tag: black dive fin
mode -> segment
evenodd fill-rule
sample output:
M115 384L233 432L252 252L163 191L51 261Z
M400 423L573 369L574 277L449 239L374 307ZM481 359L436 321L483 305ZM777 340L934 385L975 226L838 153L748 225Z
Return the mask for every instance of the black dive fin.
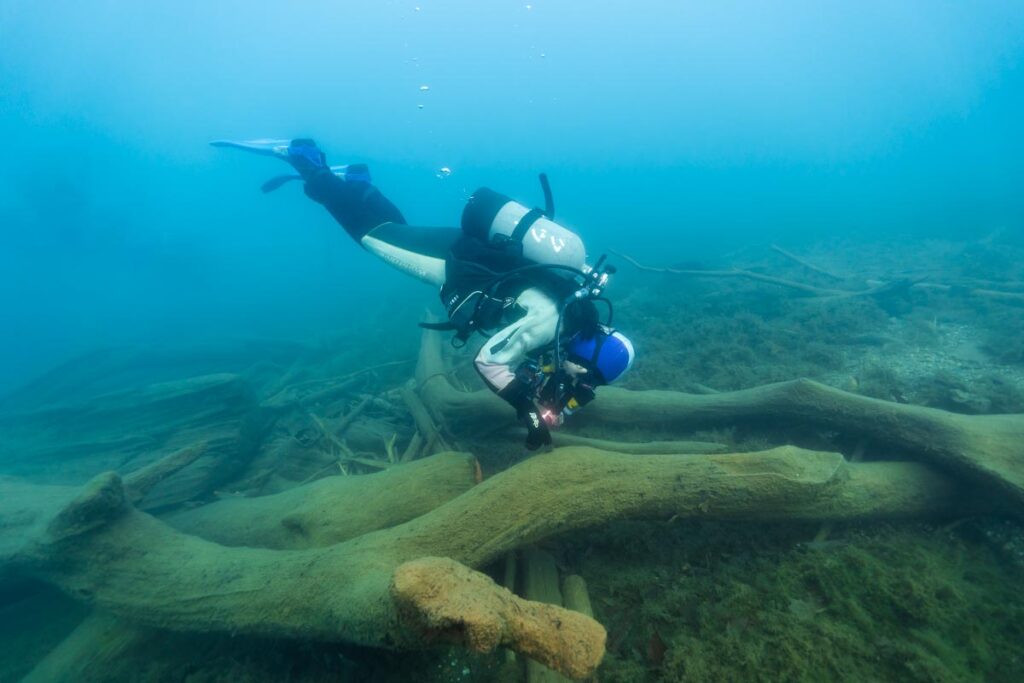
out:
M277 176L268 180L261 185L261 189L263 193L268 193L276 190L286 183L295 180L301 180L301 175L289 174L285 175Z

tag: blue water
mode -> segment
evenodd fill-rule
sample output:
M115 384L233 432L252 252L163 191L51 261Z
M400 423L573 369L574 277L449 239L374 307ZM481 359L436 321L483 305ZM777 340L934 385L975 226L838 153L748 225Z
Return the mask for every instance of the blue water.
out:
M282 170L275 163L207 148L209 138L314 136L335 162L370 162L377 182L415 224L453 225L469 192L483 183L530 203L541 201L535 173L550 173L562 220L583 234L593 254L613 246L662 263L698 258L737 244L900 232L923 236L972 235L1002 227L1020 231L1023 218L1024 8L1019 2L617 2L240 2L36 2L0 1L0 354L0 389L7 389L74 353L100 345L224 335L309 336L357 327L366 303L391 294L432 300L434 295L368 258L293 186L265 198L256 190L261 181ZM454 171L444 180L434 174L443 165Z

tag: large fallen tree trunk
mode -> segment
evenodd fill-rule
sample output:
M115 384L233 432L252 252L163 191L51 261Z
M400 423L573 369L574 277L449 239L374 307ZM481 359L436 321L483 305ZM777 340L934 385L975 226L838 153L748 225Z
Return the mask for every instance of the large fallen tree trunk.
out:
M886 449L914 455L949 470L988 482L1014 499L1018 505L1024 503L1024 415L962 415L931 408L894 403L852 394L803 378L739 391L710 394L687 394L669 391L633 391L612 387L600 388L597 400L572 419L579 424L598 423L607 425L697 427L743 422L777 424L781 422L816 425L874 441ZM494 422L511 421L511 412L507 405L488 391L464 392L456 390L447 380L440 349L440 334L425 331L417 371L421 394L431 409L445 415L447 423L469 429L493 428Z
M602 389L601 399L584 419L619 424L655 423L690 426L754 420L812 424L871 439L884 447L913 454L951 471L964 473L998 487L1019 503L1024 503L1024 415L962 415L931 408L894 403L849 393L809 380L795 380L745 390L711 395L692 395L661 391L632 392L612 387Z
M504 644L568 675L582 678L597 666L603 651L604 630L592 620L556 607L521 600L468 567L481 567L515 548L552 535L617 519L679 516L725 519L858 519L953 514L961 497L951 481L915 463L848 464L840 455L785 447L762 453L690 456L628 456L581 448L565 448L517 465L413 521L325 548L302 550L229 548L180 533L128 505L120 479L114 472L99 476L59 512L28 497L9 481L0 481L0 510L6 519L22 519L22 526L0 527L0 568L52 583L70 594L114 614L145 624L186 631L217 631L350 642L383 647L412 648L435 642L453 642L485 651Z
M332 476L273 495L250 498L229 498L194 509L177 512L162 519L177 529L224 545L285 549L320 547L334 544L379 529L387 528L424 514L468 490L477 483L477 465L473 455L449 452L416 461L373 474L354 476Z
M228 546L291 548L331 545L375 530L399 524L425 513L479 483L475 457L459 453L444 453L373 475L329 477L276 495L253 498L232 498L161 518L177 529ZM36 665L22 683L57 681L103 681L126 676L111 672L124 670L124 654L142 646L158 650L168 633L98 612L86 618L62 643ZM194 454L194 449L162 460L125 480L126 494L144 488L161 473L181 464L182 458ZM64 488L67 502L78 492Z

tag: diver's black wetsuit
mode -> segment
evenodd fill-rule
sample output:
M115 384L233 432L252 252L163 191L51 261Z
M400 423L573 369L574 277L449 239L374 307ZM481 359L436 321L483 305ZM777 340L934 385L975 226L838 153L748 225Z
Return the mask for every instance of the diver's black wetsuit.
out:
M487 243L465 234L453 243L445 259L445 281L440 293L442 302L450 316L457 309L464 315L474 306L458 307L472 294L485 290L497 275L534 264L522 255L521 245L511 241L498 244ZM367 180L344 180L325 168L305 176L305 192L310 198L324 206L353 239L359 242L373 229L385 223L408 224L399 209ZM514 276L503 280L490 293L495 300L514 299L529 287L537 287L556 300L563 300L573 289L565 278L546 270L536 270L525 276ZM482 318L475 321L475 329L488 329L500 326L509 312L500 306L476 307L477 315Z
M305 177L305 193L313 200L323 205L352 238L358 242L373 228L385 223L407 224L404 217L397 207L369 182L344 180L335 175L328 169L323 169Z

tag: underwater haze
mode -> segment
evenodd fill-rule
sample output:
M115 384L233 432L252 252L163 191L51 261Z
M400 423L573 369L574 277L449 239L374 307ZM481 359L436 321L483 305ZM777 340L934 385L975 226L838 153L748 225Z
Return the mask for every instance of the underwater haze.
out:
M0 683L219 682L471 683L821 681L1024 682L1024 3L1020 0L631 0L288 0L0 0ZM405 226L363 179L360 163L409 222ZM343 171L326 172L309 138Z
M450 2L61 2L56 5L4 0L0 5L0 203L3 358L0 386L9 389L58 360L97 345L221 335L308 336L324 330L357 330L364 305L391 296L433 298L362 255L294 186L264 198L256 188L279 170L273 162L235 156L205 146L210 139L314 136L335 163L368 162L379 184L416 225L456 225L463 202L477 186L487 185L527 203L540 202L536 172L550 174L562 220L583 234L593 254L612 247L675 261L702 259L709 251L748 242L901 232L926 237L1022 228L1024 157L1024 10L1018 2Z

